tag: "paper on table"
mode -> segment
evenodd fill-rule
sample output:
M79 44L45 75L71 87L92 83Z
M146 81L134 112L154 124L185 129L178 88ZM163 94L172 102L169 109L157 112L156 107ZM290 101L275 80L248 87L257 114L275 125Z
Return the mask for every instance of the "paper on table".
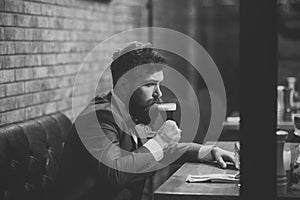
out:
M200 182L198 183L205 182L224 183L239 183L239 178L238 174L206 174L204 175L188 175L186 179L186 182L193 183L195 183Z

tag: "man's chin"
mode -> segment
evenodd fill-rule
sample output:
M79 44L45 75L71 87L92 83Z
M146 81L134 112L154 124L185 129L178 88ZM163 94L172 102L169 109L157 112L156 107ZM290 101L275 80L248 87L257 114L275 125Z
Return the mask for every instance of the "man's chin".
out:
M150 108L144 109L143 109L139 112L132 115L135 120L136 123L138 124L142 124L147 125L151 124L151 122L155 120L158 115L158 114L157 110L155 106L150 106Z
M135 122L136 124L140 124L149 125L151 123L151 119L147 117L143 117L139 116L140 117L133 117L135 118Z

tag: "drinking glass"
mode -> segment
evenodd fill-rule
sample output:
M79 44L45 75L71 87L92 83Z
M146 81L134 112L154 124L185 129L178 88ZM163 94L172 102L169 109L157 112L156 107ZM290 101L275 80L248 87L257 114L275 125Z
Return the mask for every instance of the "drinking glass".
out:
M234 158L236 163L238 163L237 168L240 169L240 143L238 142L234 142Z

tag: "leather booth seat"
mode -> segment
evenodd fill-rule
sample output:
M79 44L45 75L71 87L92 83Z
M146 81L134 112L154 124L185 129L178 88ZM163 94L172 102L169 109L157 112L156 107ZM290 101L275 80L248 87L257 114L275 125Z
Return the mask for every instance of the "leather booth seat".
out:
M64 146L64 142L68 132L71 127L71 122L66 116L61 113L56 113L56 114L45 116L31 120L10 125L7 125L0 127L0 199L9 200L30 199L45 200L50 199L51 194L54 187L54 181L56 177L61 159Z

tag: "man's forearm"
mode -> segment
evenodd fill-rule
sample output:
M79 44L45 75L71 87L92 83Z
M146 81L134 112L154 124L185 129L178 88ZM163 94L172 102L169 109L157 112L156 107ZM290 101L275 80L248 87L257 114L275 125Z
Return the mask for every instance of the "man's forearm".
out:
M172 146L166 154L167 157L172 157L176 163L193 162L202 162L213 161L214 158L212 157L211 150L216 147L213 145L203 145L196 143L177 143Z

